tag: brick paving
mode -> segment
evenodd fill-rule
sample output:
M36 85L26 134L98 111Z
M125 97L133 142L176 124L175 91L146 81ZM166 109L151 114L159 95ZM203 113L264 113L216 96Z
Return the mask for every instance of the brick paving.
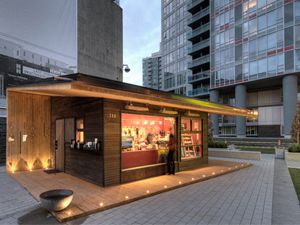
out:
M136 224L221 224L271 224L272 220L272 201L274 169L274 157L264 154L261 161L251 161L254 166L232 173L170 191L115 208L91 215L87 217L74 220L66 224L113 224L117 225ZM19 201L24 205L28 203L31 208L20 208L19 212L3 215L2 209L6 207L6 204L0 205L0 224L28 224L32 223L37 224L53 224L58 223L51 217L47 216L47 213L37 207L37 203L9 177L5 173L1 173L0 178L1 183L7 182L1 192L0 197L7 195L16 195L20 197ZM6 194L12 188L17 187L17 189ZM13 201L18 199L15 197L9 197ZM10 207L13 211L13 205L19 205L15 203Z

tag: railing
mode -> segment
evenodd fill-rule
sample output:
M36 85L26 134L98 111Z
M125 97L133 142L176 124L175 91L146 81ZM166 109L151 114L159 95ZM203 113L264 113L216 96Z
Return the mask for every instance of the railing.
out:
M210 28L210 23L205 23L207 24L202 25L198 28L187 33L187 38L190 39L200 34L209 30Z
M209 7L205 9L200 11L201 12L195 13L197 14L191 15L190 18L189 16L187 20L188 24L190 24L196 21L209 14Z
M193 90L188 92L188 96L193 97L198 96L205 95L209 94L209 87L199 87L201 88L197 88Z
M210 61L210 55L205 55L207 56L203 56L193 60L193 61L188 63L188 68L192 68L197 66L200 65L204 64Z
M210 73L209 71L205 71L203 72L199 72L201 73L194 74L188 77L188 82L191 83L201 80L208 79L210 77Z
M203 40L196 44L192 45L192 47L189 47L188 50L188 54L190 54L197 51L201 49L209 46L210 44L210 40L208 39L204 40Z
M202 2L206 0L190 0L187 5L187 10L189 10Z

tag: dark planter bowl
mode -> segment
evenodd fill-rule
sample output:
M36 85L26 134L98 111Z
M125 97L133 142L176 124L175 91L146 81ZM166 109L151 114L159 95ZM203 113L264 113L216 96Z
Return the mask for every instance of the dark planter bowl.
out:
M40 194L40 199L42 206L43 207L49 211L60 211L68 207L72 201L73 197L73 191L66 189L58 189L56 190L51 190Z

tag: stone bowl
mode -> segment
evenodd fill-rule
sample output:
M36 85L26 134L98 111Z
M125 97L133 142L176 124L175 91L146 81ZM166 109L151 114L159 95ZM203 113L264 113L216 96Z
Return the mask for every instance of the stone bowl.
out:
M55 212L60 211L68 207L72 201L73 199L73 191L66 189L57 189L55 190L51 190L40 194L40 200L43 208L47 209L49 211L53 211Z

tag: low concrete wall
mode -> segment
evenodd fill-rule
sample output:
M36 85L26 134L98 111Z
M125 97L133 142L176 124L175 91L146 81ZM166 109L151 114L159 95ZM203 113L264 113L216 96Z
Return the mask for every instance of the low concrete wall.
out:
M261 158L261 154L260 152L250 151L243 151L233 150L221 149L209 148L208 152L208 156L211 157L218 157L229 158L233 158L249 160L260 160Z
M297 153L285 151L285 160L294 161L300 161L300 153Z

